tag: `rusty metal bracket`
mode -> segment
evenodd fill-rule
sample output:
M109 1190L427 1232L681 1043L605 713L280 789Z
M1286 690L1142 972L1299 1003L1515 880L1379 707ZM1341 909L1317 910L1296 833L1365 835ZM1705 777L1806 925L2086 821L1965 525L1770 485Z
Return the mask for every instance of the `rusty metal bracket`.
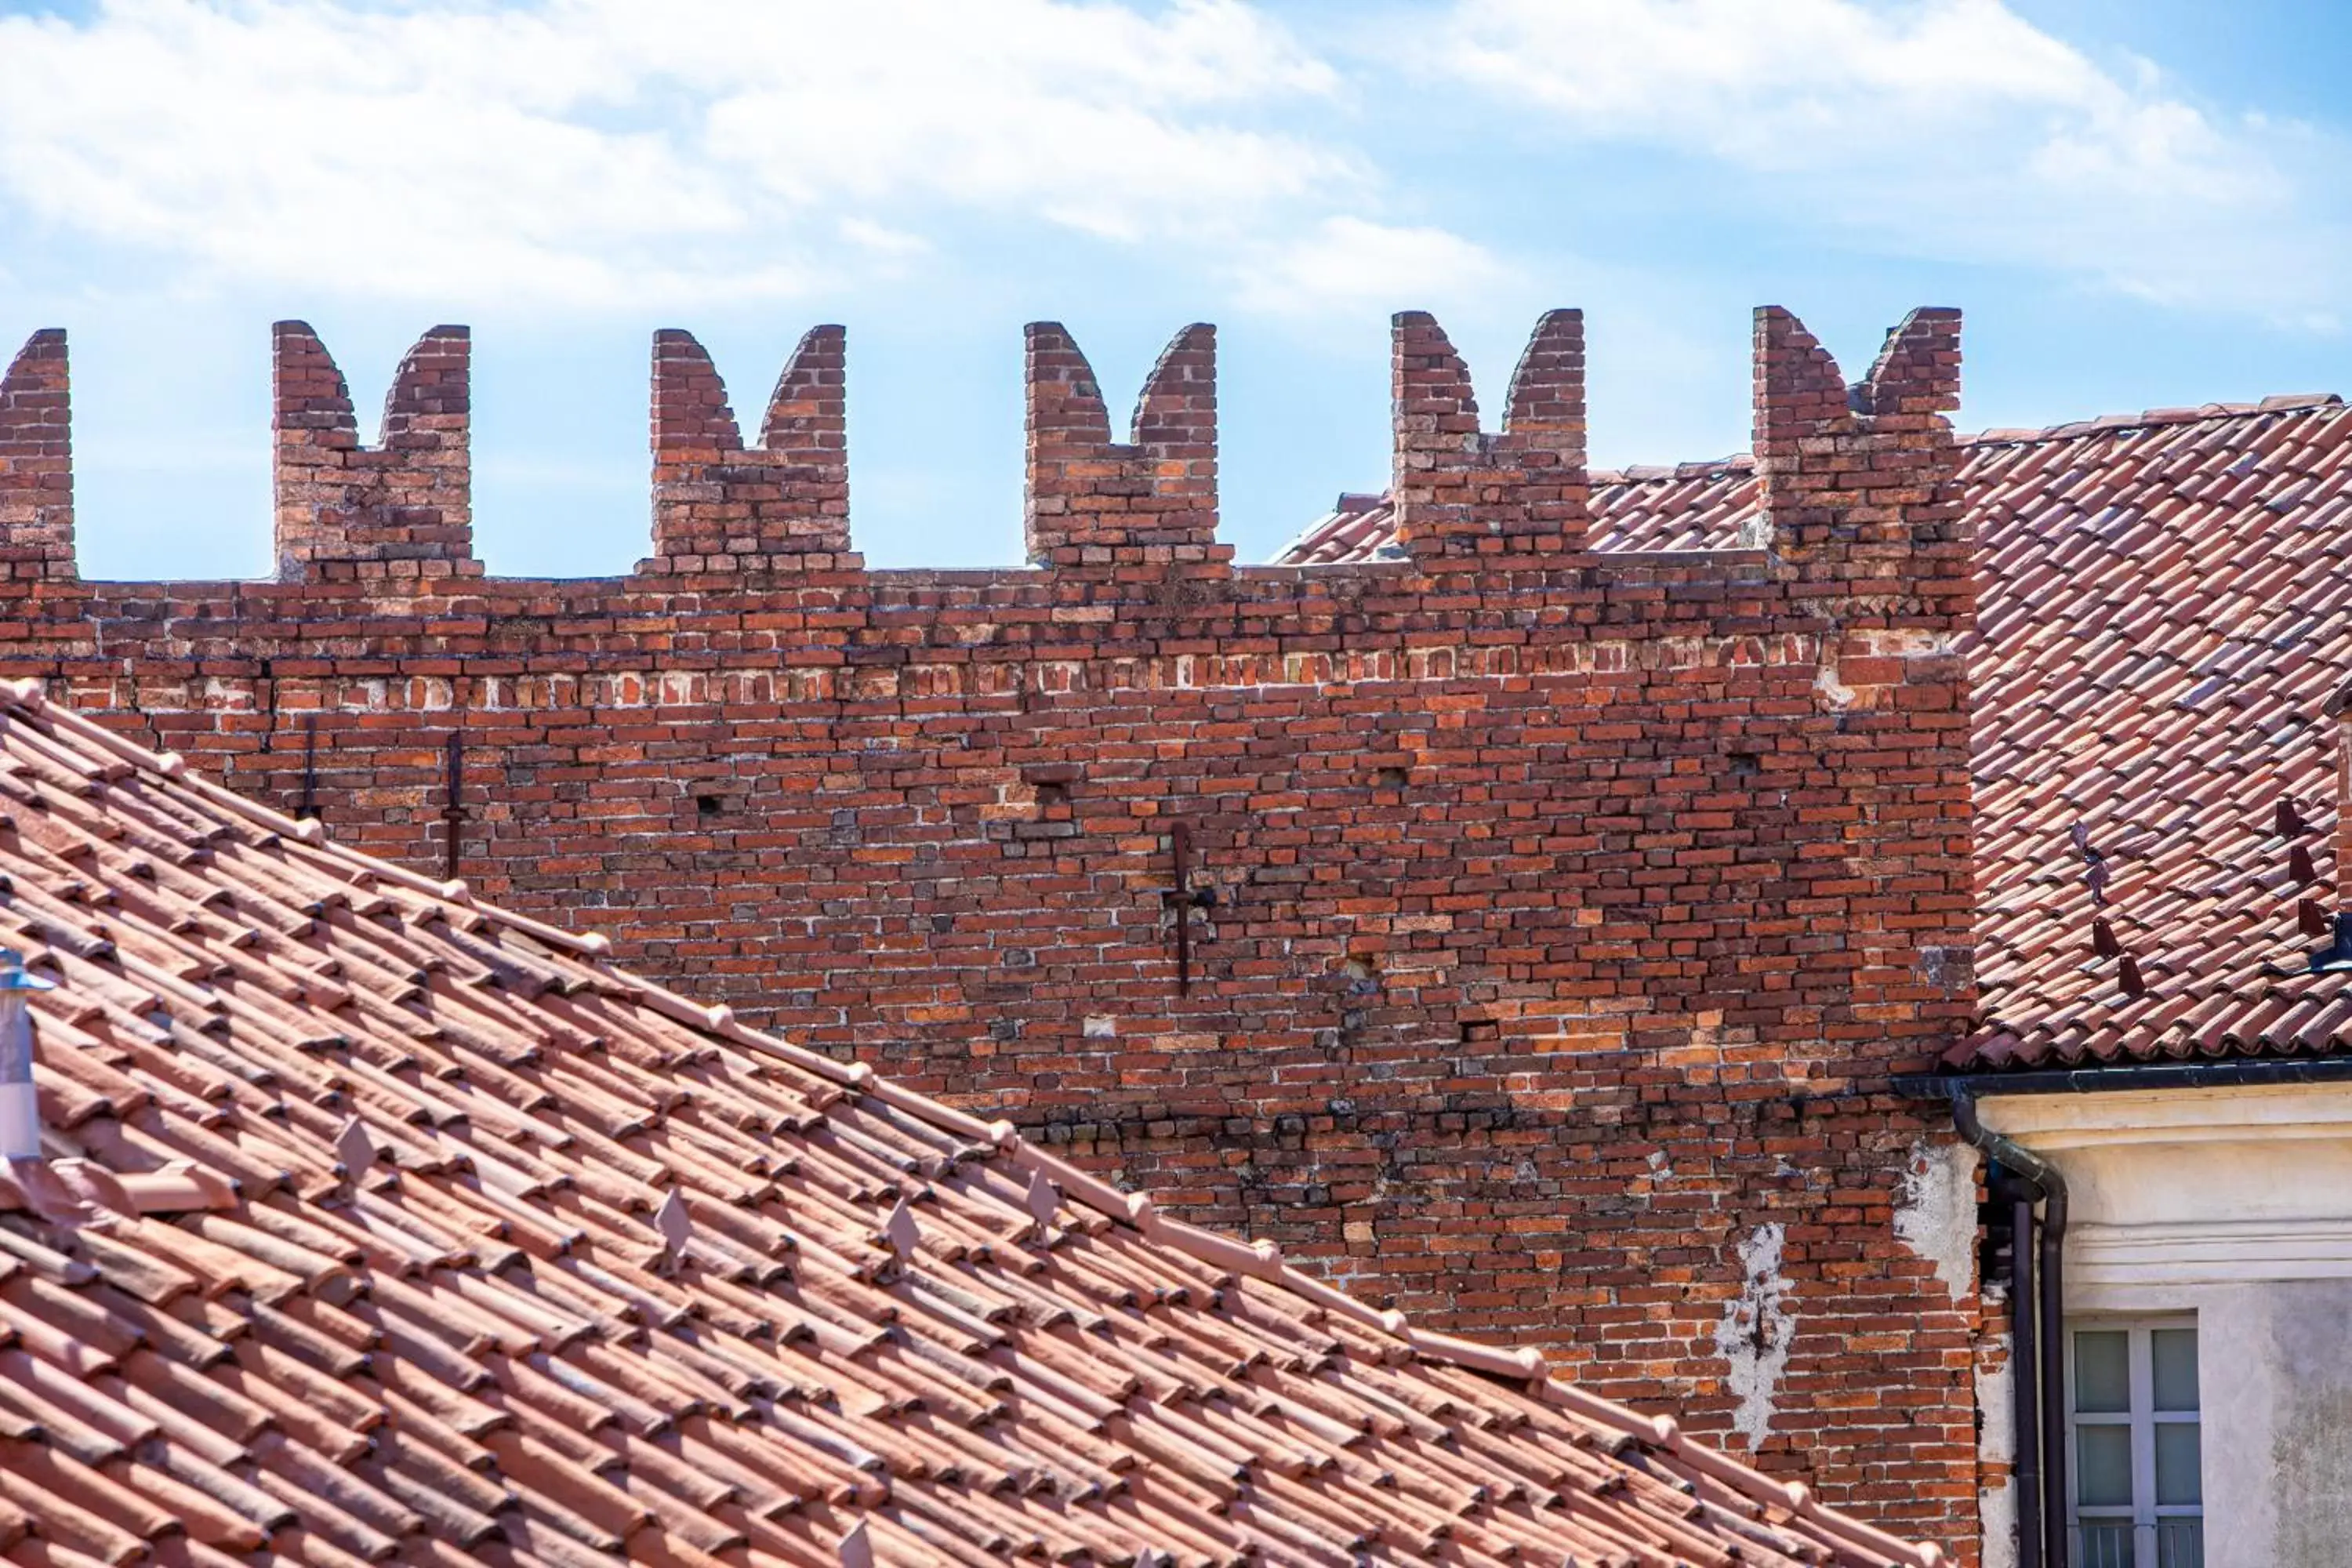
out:
M302 792L297 813L298 819L313 819L318 817L316 793L316 753L318 718L316 712L305 715Z
M1188 995L1191 980L1191 911L1195 909L1214 909L1218 900L1214 887L1193 889L1191 885L1191 847L1189 826L1180 821L1171 825L1170 833L1174 887L1161 893L1163 904L1173 910L1178 995Z
M446 878L454 881L459 875L462 830L466 816L462 798L463 745L462 732L452 731L446 742L446 765L445 806L440 814L446 825Z

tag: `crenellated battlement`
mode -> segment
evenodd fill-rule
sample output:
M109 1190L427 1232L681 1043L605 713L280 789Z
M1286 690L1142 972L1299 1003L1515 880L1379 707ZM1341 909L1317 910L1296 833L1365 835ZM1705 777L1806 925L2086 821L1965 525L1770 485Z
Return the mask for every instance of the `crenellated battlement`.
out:
M1832 360L1785 310L1756 313L1756 431L1774 556L1793 576L1842 579L1879 596L1948 599L1966 589L1948 482L1957 464L1946 412L1958 405L1958 311L1917 310L1891 333L1868 377L1849 389ZM438 326L422 336L394 373L377 447L362 446L350 388L325 345L305 322L273 328L275 553L280 583L359 582L379 598L443 595L485 574L472 550L469 334L464 326ZM635 576L720 587L734 580L815 584L866 576L850 518L845 329L824 324L807 332L782 370L749 445L710 355L687 331L654 334L651 384L651 549ZM1608 566L1591 555L1582 313L1562 309L1540 318L1513 373L1499 431L1484 429L1467 368L1433 317L1405 311L1392 321L1392 479L1405 572L1587 574ZM1141 387L1125 441L1114 439L1105 397L1083 350L1057 322L1024 329L1024 538L1031 567L1120 581L1181 575L1210 588L1234 573L1232 546L1219 540L1216 329L1196 322L1172 338ZM0 383L0 553L16 583L76 581L66 334L55 329L35 333ZM1932 619L1950 609L1914 605L1895 620Z
M77 575L74 541L68 363L65 331L50 328L33 334L0 380L0 555L10 581L71 580Z
M279 581L293 583L356 577L393 591L445 578L481 575L482 565L472 554L470 482L470 333L465 326L436 326L419 340L397 367L385 404L379 446L366 448L359 443L355 408L344 377L309 324L289 320L273 327L275 552Z
M1024 531L1029 561L1040 566L1086 570L1140 566L1211 572L1230 563L1233 549L1216 539L1218 514L1215 328L1200 322L1185 328L1165 349L1143 384L1126 443L1113 442L1106 405L1087 358L1060 323L1040 322L1025 328L1026 456Z
M1964 527L1954 435L1945 414L1959 406L1959 311L1916 310L1889 333L1867 377L1849 387L1832 357L1791 313L1767 306L1755 314L1755 446L1771 548L1818 588L1887 601L1877 625L1931 626L1972 613L1974 554Z
M471 548L469 340L458 327L427 332L394 377L380 446L362 447L346 381L308 327L276 330L278 581L147 584L76 578L66 342L37 334L0 385L0 669L347 842L561 925L605 931L620 958L796 1038L1006 1117L1102 1174L1152 1186L1171 1210L1255 1237L1451 1329L1614 1352L1584 1386L1684 1406L1696 1431L1728 1429L1720 1329L1742 1310L1742 1245L1773 1225L1807 1331L1790 1344L1766 1465L1916 1536L1972 1530L1976 1487L1965 1303L1887 1236L1916 1142L1944 1134L1874 1089L1957 1044L1971 1015L1967 521L1951 502L1957 317L1915 314L1857 389L1790 315L1757 318L1759 548L1637 553L1593 548L1580 317L1544 315L1487 430L1460 355L1426 314L1394 321L1395 559L1334 566L1236 565L1219 538L1216 334L1201 324L1175 335L1120 433L1085 353L1058 325L1026 331L1026 565L972 571L867 570L855 549L841 327L803 339L752 429L693 336L664 331L652 344L650 552L631 574L564 581L486 575ZM0 922L38 942L45 916L0 889ZM267 996L243 1001L217 1027L268 1030ZM28 852L78 857L23 809ZM236 911L196 910L215 942L239 942ZM497 1002L498 975L425 976ZM614 1128L652 1163L659 1131ZM483 1043L484 1072L529 1038Z
M640 572L704 574L779 570L819 574L860 569L850 539L845 403L845 332L839 325L822 325L805 334L777 381L763 418L759 446L747 447L715 367L701 344L685 331L657 331L653 351L652 410L654 556L640 565Z
M1424 312L1402 312L1392 322L1393 486L1398 506L1399 538L1407 553L1427 567L1451 556L1456 568L1507 555L1571 556L1584 550L1589 514L1582 316L1577 310L1553 310L1542 317L1513 374L1501 432L1484 432L1467 368L1435 320Z

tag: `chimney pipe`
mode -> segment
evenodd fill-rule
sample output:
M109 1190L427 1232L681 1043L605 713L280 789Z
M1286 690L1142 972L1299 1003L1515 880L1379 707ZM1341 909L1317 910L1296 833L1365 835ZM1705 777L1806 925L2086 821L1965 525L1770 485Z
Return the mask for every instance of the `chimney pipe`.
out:
M33 1042L28 1004L31 993L54 989L54 984L26 972L21 953L13 949L0 948L0 1156L11 1162L41 1158L40 1125L33 1068Z

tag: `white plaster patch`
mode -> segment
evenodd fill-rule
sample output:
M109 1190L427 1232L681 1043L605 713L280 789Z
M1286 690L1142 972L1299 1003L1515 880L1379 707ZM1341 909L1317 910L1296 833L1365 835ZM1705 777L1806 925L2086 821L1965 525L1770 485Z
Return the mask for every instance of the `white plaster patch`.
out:
M1083 1022L1083 1036L1087 1038L1116 1038L1116 1023L1114 1017L1108 1016L1087 1016Z
M1912 1145L1904 1173L1901 1195L1895 1211L1894 1228L1897 1239L1915 1256L1929 1261L1955 1303L1963 1300L1974 1282L1977 1225L1976 1193L1977 1151L1964 1143L1934 1144L1923 1141Z
M1825 664L1819 668L1814 684L1814 690L1832 707L1842 710L1850 706L1855 700L1856 694L1853 689L1842 683L1833 666Z
M1920 629L1891 629L1865 630L1854 634L1871 655L1906 658L1947 656L1956 651L1958 640L1954 634Z
M2005 1477L1998 1486L1980 1489L1979 1503L1981 1568L2016 1568L2018 1561L2017 1509L2013 1480Z
M1979 1459L1988 1464L2009 1465L2014 1462L2016 1452L2014 1411L2010 1359L2010 1336L2003 1333L1980 1344L1974 1368L1974 1393L1979 1416Z
M1974 1363L1974 1395L1979 1415L1978 1449L1980 1466L2014 1466L2017 1453L2010 1335L2002 1334L1979 1342ZM1982 1568L2017 1568L2017 1504L2013 1477L2005 1475L1997 1484L1980 1488L1979 1502Z
M1785 1231L1780 1223L1766 1223L1738 1247L1744 1280L1740 1295L1728 1304L1714 1332L1715 1344L1728 1364L1727 1384L1739 1401L1731 1419L1734 1428L1748 1438L1751 1452L1761 1447L1776 1412L1774 1397L1789 1362L1796 1319L1786 1304L1794 1285L1780 1275L1785 1249Z

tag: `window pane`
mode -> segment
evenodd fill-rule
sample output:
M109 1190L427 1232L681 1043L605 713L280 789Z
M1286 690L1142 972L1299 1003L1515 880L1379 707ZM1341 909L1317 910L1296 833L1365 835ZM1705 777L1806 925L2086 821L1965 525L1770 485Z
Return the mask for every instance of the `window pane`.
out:
M2158 1568L2203 1568L2201 1521L2189 1519L2161 1521L2158 1527Z
M2123 1331L2077 1331L2074 1336L2076 1410L2083 1412L2124 1412L2129 1410L2128 1334Z
M2132 1490L2130 1427L2124 1426L2085 1426L2077 1428L2078 1498L2083 1506L2129 1506L2133 1503Z
M2155 1426L2156 1502L2168 1505L2197 1504L2201 1502L2200 1426L2189 1423L2159 1423Z
M2161 1411L2194 1411L2199 1409L2197 1337L2194 1329L2154 1331L2151 1334L2155 1409Z
M2084 1522L2080 1527L2082 1568L2133 1568L2134 1559L2133 1527L2129 1522Z

